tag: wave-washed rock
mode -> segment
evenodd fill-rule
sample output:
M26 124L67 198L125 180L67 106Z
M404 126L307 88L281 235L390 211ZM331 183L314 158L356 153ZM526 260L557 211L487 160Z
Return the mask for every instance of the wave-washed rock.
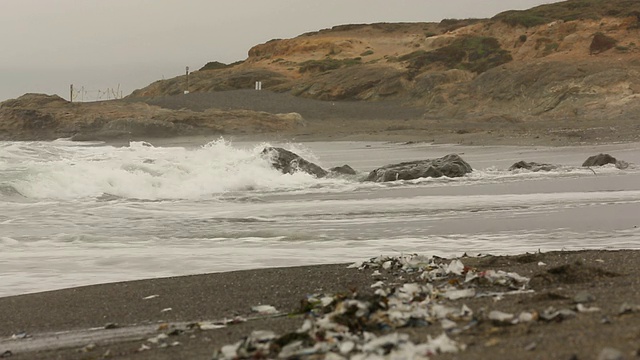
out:
M520 169L525 169L533 172L546 171L551 171L557 169L558 167L557 165L542 163L532 162L520 161L514 164L507 170L512 171Z
M612 156L608 154L604 154L600 153L602 154L595 155L588 158L582 165L584 167L603 166L609 164L613 164L619 169L624 169L628 168L629 164L625 161L619 160Z
M388 165L374 170L370 172L365 181L384 182L402 180L409 180L426 177L432 177L436 178L444 176L449 177L461 177L473 171L472 167L457 154L450 154L441 158L422 160Z
M409 180L424 177L460 177L472 171L472 167L457 154L450 154L441 158L416 161L390 165L376 169L370 172L365 181L383 182L401 180ZM288 150L278 147L265 147L261 153L264 157L267 157L273 167L285 174L292 174L298 172L303 172L321 178L331 175L342 176L340 175L349 176L357 175L356 171L348 165L332 168L328 171L317 165Z
M278 147L266 147L262 152L263 156L268 156L273 167L285 174L290 174L301 171L312 175L319 178L327 176L328 172L319 166L301 157L297 154L285 149Z

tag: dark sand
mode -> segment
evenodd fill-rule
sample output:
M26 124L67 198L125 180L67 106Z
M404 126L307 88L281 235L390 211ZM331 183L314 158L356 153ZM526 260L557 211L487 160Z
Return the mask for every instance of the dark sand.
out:
M250 307L261 304L273 305L283 314L295 313L302 299L313 293L350 293L356 289L360 295L371 293L372 270L349 269L343 264L334 265L248 271L149 280L92 286L27 295L0 298L0 353L11 351L11 359L91 359L110 358L133 359L210 359L215 349L236 342L254 330L272 330L281 335L295 330L303 323L303 315L273 317L256 315ZM488 297L440 301L458 307L465 303L473 310L479 322L476 326L451 338L467 345L467 350L457 354L440 354L436 358L449 359L596 359L605 347L619 350L626 359L636 358L640 350L640 251L587 251L462 258L463 264L482 270L490 269L512 271L532 279L529 284L534 293L504 296L500 301ZM573 317L549 321L539 320L513 325L497 324L486 318L489 311L496 310L517 314L522 311L540 313L552 306L557 309L575 309L574 297L585 290L596 300L584 305L601 308L598 312L578 313ZM232 318L236 316L248 317L249 321L214 330L188 330L187 322ZM426 341L427 335L436 336L444 332L438 323L430 326L390 330L408 333L414 342ZM145 340L163 333L170 333L175 327L186 330L160 342L180 342L177 346L162 348ZM385 282L410 282L419 281L404 274L404 280L398 280L398 271L382 271ZM111 323L117 323L117 328L89 331L85 329L104 326ZM11 340L11 335L27 332L28 338ZM621 312L623 304L637 307L637 311ZM150 350L138 351L143 343L149 346ZM62 331L72 331L67 334L51 335ZM145 300L150 294L160 296ZM96 344L88 349L82 349L91 343ZM167 322L173 324L166 328L162 324Z

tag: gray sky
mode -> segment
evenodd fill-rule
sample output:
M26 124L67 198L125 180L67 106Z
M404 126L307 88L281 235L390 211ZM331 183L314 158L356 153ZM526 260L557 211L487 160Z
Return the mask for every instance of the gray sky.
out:
M0 16L0 101L30 92L56 94L69 99L69 84L88 90L85 100L97 99L97 90L120 89L125 95L156 80L182 74L186 65L195 71L209 61L231 62L245 59L251 46L276 38L290 38L306 32L351 23L439 21L445 18L484 18L509 9L524 9L541 4L555 2L550 0L259 0L222 1L214 0L3 0Z

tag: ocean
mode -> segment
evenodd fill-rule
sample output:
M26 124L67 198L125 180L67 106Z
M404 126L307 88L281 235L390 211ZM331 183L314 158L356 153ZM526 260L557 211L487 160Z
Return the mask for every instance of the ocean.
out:
M461 146L420 143L353 142L264 143L231 142L220 139L177 139L158 142L132 142L120 147L98 142L83 143L60 140L49 142L0 142L0 297L97 283L258 268L350 262L381 255L418 254L448 256L491 254L495 255L558 250L601 249L640 249L640 164L640 143L568 147ZM475 170L463 178L424 179L386 183L364 183L359 180L376 167L398 162L439 157L453 152L461 155ZM265 146L283 146L326 168L348 164L360 172L356 177L317 179L302 173L284 175L273 169L260 153ZM626 171L610 165L589 170L580 166L587 157L605 152L632 164ZM508 171L510 165L521 160L560 164L558 169L550 172Z

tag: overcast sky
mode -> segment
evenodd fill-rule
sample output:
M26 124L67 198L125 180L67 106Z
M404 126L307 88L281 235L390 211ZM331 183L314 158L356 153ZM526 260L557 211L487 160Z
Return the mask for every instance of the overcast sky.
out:
M509 9L524 9L541 4L555 2L551 0L273 0L248 0L234 1L200 0L3 0L0 15L0 101L30 92L56 94L69 99L69 83L88 91L85 100L98 97L97 90L120 89L125 95L156 80L182 74L186 65L196 70L208 62L215 60L227 63L245 59L251 46L276 38L290 38L305 32L351 23L440 21L444 18L484 18Z

